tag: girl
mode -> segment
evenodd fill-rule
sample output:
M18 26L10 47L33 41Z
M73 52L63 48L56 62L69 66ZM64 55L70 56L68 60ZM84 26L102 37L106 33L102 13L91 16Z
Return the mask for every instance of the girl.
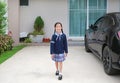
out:
M55 28L54 33L52 36L50 46L50 52L52 60L55 61L56 71L55 75L59 76L58 77L58 80L62 80L62 67L63 63L62 63L65 59L66 55L67 57L68 49L66 36L63 32L62 24L60 22L56 22L58 23L55 23L54 28Z

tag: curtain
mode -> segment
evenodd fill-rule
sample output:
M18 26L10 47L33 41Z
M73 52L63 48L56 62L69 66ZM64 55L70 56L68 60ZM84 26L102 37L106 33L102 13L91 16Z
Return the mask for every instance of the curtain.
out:
M107 0L89 0L89 25L94 23L97 19L106 13L106 5L107 1L106 3Z
M70 31L69 32L70 36L83 36L85 32L86 24L86 19L87 15L86 17L87 13L86 15L87 4L86 1L88 0L70 0L70 30L69 28Z
M69 25L70 23L69 28L70 26L69 31L69 35L75 37L73 36L77 37L84 36L85 32L85 29L88 27L86 26L92 24L101 16L106 13L106 8L107 0L69 0L70 5L69 8L69 14L70 12L69 17ZM88 25L87 23L87 17L88 18Z

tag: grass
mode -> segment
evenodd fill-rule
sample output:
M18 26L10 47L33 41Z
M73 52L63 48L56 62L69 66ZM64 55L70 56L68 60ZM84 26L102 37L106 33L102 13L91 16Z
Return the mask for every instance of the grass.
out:
M2 63L11 57L20 50L25 47L24 45L21 45L13 47L13 49L9 51L7 51L1 54L0 57L0 65Z

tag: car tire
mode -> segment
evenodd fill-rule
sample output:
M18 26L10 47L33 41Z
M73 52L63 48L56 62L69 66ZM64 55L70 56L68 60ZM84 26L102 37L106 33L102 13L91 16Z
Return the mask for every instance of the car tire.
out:
M84 40L85 40L85 48L86 52L91 52L91 51L88 46L88 42L86 36Z
M103 51L103 64L105 73L109 74L107 75L112 75L116 74L116 70L112 68L112 58L110 53L112 52L109 52L110 50L108 46L106 46Z

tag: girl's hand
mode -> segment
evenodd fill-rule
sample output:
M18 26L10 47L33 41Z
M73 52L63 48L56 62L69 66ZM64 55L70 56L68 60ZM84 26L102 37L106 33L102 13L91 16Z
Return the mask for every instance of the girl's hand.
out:
M67 53L65 53L65 57L67 57Z
M54 54L52 54L51 56L52 60L54 58Z

